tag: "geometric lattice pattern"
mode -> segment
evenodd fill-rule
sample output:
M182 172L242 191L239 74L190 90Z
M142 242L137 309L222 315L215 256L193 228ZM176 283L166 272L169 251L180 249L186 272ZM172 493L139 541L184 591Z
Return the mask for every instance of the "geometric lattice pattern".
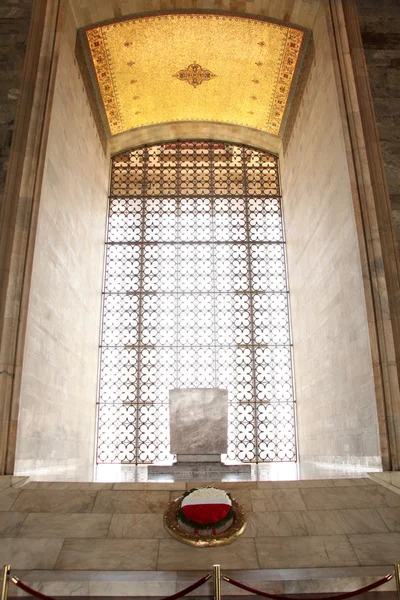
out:
M229 436L228 459L247 462L292 461L296 459L291 347L283 233L276 158L250 148L211 142L183 142L138 149L114 159L108 226L100 377L98 462L150 463L169 460L168 391L173 388L216 387L229 389Z

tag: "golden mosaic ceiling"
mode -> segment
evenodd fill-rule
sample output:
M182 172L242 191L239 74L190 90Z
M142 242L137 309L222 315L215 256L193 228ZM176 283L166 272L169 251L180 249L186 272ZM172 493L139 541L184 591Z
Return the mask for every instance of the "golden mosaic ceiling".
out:
M308 39L306 30L258 18L241 17L218 13L194 12L151 15L111 22L86 28L81 31L81 37L103 115L112 135L147 125L183 121L206 121L236 124L254 128L275 135L281 134Z

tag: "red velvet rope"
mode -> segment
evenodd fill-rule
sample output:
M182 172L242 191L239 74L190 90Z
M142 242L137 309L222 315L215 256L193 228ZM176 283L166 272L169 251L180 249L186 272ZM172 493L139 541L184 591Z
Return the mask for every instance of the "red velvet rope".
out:
M208 574L189 586L179 592L161 599L162 600L175 600L182 597L201 586L202 585L211 577L211 574Z
M31 595L36 597L40 599L41 600L54 600L53 598L31 588L22 582L18 579L14 577L11 580L15 585Z
M393 574L389 574L377 581L354 591L330 596L320 597L320 598L314 596L312 600L343 600L358 595L376 588L382 585L393 578ZM223 576L223 579L235 586L255 594L275 600L305 600L302 598L298 598L294 597L289 594L290 598L286 594L285 596L281 595L272 594L255 589L245 585L230 578Z
M184 589L170 596L165 597L161 600L176 600L196 589L205 583L211 576L211 574L208 574ZM27 585L22 582L14 576L11 580L14 584L29 594L38 598L41 600L53 600L55 599L31 588Z

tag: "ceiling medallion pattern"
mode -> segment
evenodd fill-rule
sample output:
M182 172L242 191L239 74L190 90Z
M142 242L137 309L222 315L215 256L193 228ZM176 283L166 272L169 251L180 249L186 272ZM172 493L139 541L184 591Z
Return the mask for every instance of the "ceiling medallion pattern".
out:
M181 12L129 18L85 28L80 33L99 104L111 135L153 124L184 121L203 121L235 124L254 128L277 136L281 134L309 38L307 30L262 19L212 12ZM257 83L257 97L248 92ZM197 56L199 62L189 63L188 56ZM200 85L211 80L213 85ZM136 88L132 98L132 83Z
M217 76L210 71L201 67L201 66L194 62L185 69L179 71L172 76L177 78L182 81L184 81L195 88L204 82L216 77Z

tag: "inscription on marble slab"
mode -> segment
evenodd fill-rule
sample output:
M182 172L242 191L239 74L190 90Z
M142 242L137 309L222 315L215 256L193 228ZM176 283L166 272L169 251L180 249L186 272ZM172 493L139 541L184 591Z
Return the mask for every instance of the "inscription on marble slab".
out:
M170 428L171 452L181 455L219 455L227 452L228 401L228 390L214 388L190 388L186 389L174 389L169 392L170 412Z

